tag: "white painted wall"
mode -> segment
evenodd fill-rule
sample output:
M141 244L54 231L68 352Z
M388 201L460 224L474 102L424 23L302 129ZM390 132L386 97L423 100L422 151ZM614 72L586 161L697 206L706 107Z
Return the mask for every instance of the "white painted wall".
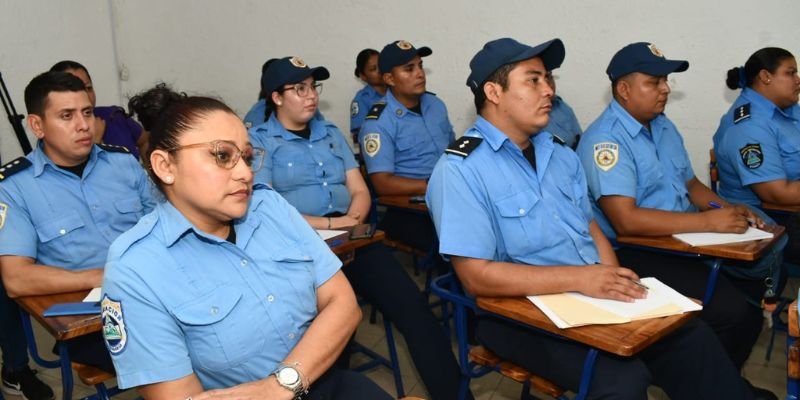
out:
M742 63L756 49L769 45L783 47L800 56L799 1L793 0L748 1L636 0L535 1L531 0L482 1L466 0L379 2L362 0L318 1L303 0L283 1L231 0L227 1L83 0L66 3L38 0L20 1L0 0L0 65L18 108L22 108L22 91L29 78L61 58L71 57L89 66L98 92L98 104L127 104L127 97L163 79L183 91L219 95L243 116L257 96L261 63L268 58L298 54L312 66L325 65L333 75L325 84L321 110L345 132L349 126L349 102L361 83L352 75L357 52L366 46L378 49L395 39L406 39L418 46L429 45L435 54L425 59L429 88L446 102L458 136L468 127L474 117L471 94L465 84L469 59L486 41L506 35L533 44L558 36L566 43L567 59L557 74L559 93L573 106L584 128L602 111L610 98L609 82L604 72L611 55L625 44L636 41L653 41L668 57L690 60L690 70L670 77L673 90L667 112L683 133L698 178L707 182L707 152L720 116L737 95L723 85L726 70ZM0 120L0 154L5 160L19 152L7 122ZM118 68L127 72L127 80L119 81Z

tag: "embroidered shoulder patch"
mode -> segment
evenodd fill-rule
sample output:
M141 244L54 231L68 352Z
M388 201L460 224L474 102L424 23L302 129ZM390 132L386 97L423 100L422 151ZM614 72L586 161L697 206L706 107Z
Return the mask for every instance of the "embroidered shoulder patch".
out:
M352 101L351 106L351 116L355 116L358 114L359 110L358 102L356 101Z
M0 181L2 181L16 173L25 169L31 166L32 164L26 157L20 157L0 167Z
M127 332L125 326L122 309L121 302L112 300L108 295L105 294L101 302L102 328L103 337L107 348L112 355L118 355L126 348L127 340Z
M2 230L4 225L8 209L8 205L4 203L0 203L0 230Z
M751 115L750 110L750 103L747 103L735 109L733 114L734 124L736 124L746 119L750 118Z
M380 135L379 133L370 133L365 135L363 142L363 150L368 156L373 157L379 152L381 146Z
M745 166L750 169L757 169L762 165L764 160L764 156L759 142L755 144L747 144L743 147L739 149L740 156Z
M472 137L462 136L462 137L453 142L445 151L447 153L456 155L465 158L473 151L474 151L483 140L482 138L476 137Z
M129 149L127 147L123 146L114 145L110 144L101 143L97 144L97 146L106 151L113 152L126 153L130 153Z
M619 147L617 143L607 142L602 142L594 145L594 160L597 167L604 171L608 171L614 167L618 161Z
M373 104L368 113L366 117L366 119L378 119L381 114L385 108L387 103L383 102L379 102L374 104Z

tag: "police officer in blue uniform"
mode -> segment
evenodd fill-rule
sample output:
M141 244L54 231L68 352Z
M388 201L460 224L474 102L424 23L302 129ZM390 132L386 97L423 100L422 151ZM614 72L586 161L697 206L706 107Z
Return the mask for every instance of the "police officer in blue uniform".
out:
M138 96L135 109L141 119L155 122L149 156L151 176L167 200L111 245L101 305L105 340L117 369L120 387L137 387L145 398L192 398L197 400L220 397L286 399L390 399L388 395L361 374L329 369L358 324L361 314L350 286L340 270L341 263L303 219L280 195L261 183L253 185L254 170L260 168L265 152L250 145L245 127L232 110L216 99L180 95L161 85Z
M141 167L125 148L108 145L95 145L93 140L94 118L92 106L82 81L73 75L63 72L48 72L35 77L26 88L25 95L29 126L39 140L37 148L26 157L19 158L0 168L0 258L5 288L11 297L75 291L100 287L107 249L114 239L129 228L154 207L149 180ZM98 337L90 336L69 342L72 359L94 365L107 370L113 370ZM91 351L92 343L99 346L100 352ZM83 344L91 349L84 351Z
M425 193L428 178L437 160L455 137L444 103L434 95L426 91L426 78L421 59L432 54L432 50L427 47L416 48L408 41L400 40L385 45L379 56L379 69L388 88L385 98L371 107L359 134L359 141L371 183L377 195L421 195ZM423 251L430 250L435 239L435 232L428 216L396 208L389 208L379 226L390 237L404 242Z
M714 147L720 178L720 195L729 200L759 207L763 201L781 206L800 206L800 106L797 101L800 90L800 78L795 57L785 49L769 47L756 51L742 67L735 67L728 71L727 86L733 90L741 88L741 93L731 107L722 117L714 138ZM785 253L786 257L796 263L800 261L800 218L797 214L773 213L778 223L786 226L790 241Z
M364 82L363 88L358 91L351 102L351 110L350 131L355 137L356 143L358 134L366 116L372 105L380 100L386 93L386 87L379 69L378 68L378 58L379 54L375 49L363 49L357 56L355 72L355 76Z
M688 70L688 61L666 59L659 49L651 43L638 42L626 46L617 52L610 61L607 72L612 84L613 101L583 135L577 151L586 172L596 218L607 237L614 238L619 235L661 236L684 232L744 232L752 219L760 226L762 220L745 206L728 204L697 179L693 171L680 133L664 112L670 90L667 80L668 74ZM761 329L760 300L767 290L763 279L780 271L782 243L765 256L756 269L749 263L743 269L757 271L761 275L748 279L719 277L711 304L704 305L703 317L715 331L738 368L745 362ZM617 253L622 264L635 266L636 272L643 276L655 276L688 297L703 298L708 271L701 260L622 247ZM772 289L779 294L781 287Z
M296 59L288 57L275 62L270 69L270 79L266 87L270 94L268 105L274 109L267 123L249 131L251 141L266 150L265 167L258 172L255 182L269 184L297 209L315 229L338 229L363 223L370 211L370 195L353 156L340 130L333 123L313 119L312 115L319 102L319 94L311 89L316 82L330 77L325 67L311 68ZM377 243L358 250L353 261L343 269L355 292L377 307L387 319L391 321L403 335L415 365L432 399L450 400L457 397L460 377L459 367L447 340L441 333L441 328L429 307L426 299L386 246Z
M635 283L639 278L633 271L619 266L610 244L594 221L582 167L575 153L549 133L541 131L547 124L553 92L545 81L545 72L564 59L564 45L557 39L533 47L505 38L489 42L472 59L467 84L473 92L479 117L465 135L448 148L434 170L427 193L427 199L439 235L441 252L450 256L456 272L467 291L474 296L518 296L569 291L575 291L596 297L626 300L644 297L645 293ZM648 384L659 385L674 399L715 399L752 398L714 335L701 320L692 320L686 325L631 358L617 358L600 353L587 398L646 398ZM509 360L568 389L577 390L587 347L534 331L484 314L478 319L477 339L502 358Z
M556 95L556 84L552 69L548 70L546 76L546 80L554 93L552 100L552 109L550 113L550 120L544 131L548 132L564 141L568 147L575 149L582 132L581 127L573 110L562 97ZM552 68L556 69L561 66L557 65Z
M260 82L260 86L261 88L259 92L258 101L252 106L243 119L246 128L255 127L266 122L268 118L267 109L268 108L267 101L268 92L267 94L264 87L266 79L266 72L272 62L278 59L273 58L267 60L262 66L262 72ZM319 120L324 120L323 116L318 109L314 117Z

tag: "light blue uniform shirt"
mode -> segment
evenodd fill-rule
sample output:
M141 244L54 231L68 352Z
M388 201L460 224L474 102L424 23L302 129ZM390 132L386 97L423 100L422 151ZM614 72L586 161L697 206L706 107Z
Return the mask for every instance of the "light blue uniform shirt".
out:
M244 117L243 121L247 128L255 127L265 122L265 114L267 105L265 99L259 99L251 108Z
M687 182L695 176L681 136L674 124L663 113L650 122L650 131L631 116L615 99L587 129L578 144L577 152L585 170L596 218L604 233L611 239L616 238L616 233L596 202L600 197L616 195L634 198L637 207L679 212L697 211L688 196Z
M573 109L559 96L555 96L552 100L552 110L550 113L550 120L548 124L543 130L548 132L562 139L569 148L574 148L576 144L578 136L582 134L582 130Z
M355 94L351 104L350 132L357 134L363 123L366 116L372 105L380 100L383 96L375 90L372 86L367 84Z
M243 121L245 125L248 129L255 127L266 122L265 115L267 104L265 99L260 99L254 104L244 117ZM321 113L319 109L317 109L313 118L319 120L324 120L324 117Z
M341 131L329 121L310 120L309 124L311 131L310 139L305 139L285 129L277 118L273 115L268 122L249 130L250 141L255 146L263 147L266 151L264 165L256 174L255 182L269 184L302 214L320 216L335 212L346 213L350 205L351 197L346 187L346 171L359 167Z
M425 92L420 99L422 115L412 112L396 100L389 89L384 99L385 108L378 118L366 118L358 136L362 152L369 173L387 172L399 176L415 179L428 179L434 166L447 147L455 138L452 126L447 115L447 110L443 102L434 95Z
M121 387L125 388L178 379L195 372L204 389L229 387L267 377L298 343L318 313L316 290L339 270L341 263L297 211L275 192L262 185L255 185L249 210L243 218L235 221L236 245L198 230L168 201L161 204L132 229L115 241L111 247L103 286L104 296L102 303L104 332Z
M781 109L757 92L749 88L745 88L726 114L722 116L719 127L713 138L714 146L720 178L719 192L721 196L731 201L744 203L754 206L760 206L761 201L748 185L778 180L800 181L800 105L796 104L785 109ZM746 117L737 110L748 104L750 116ZM741 117L739 123L733 122Z
M426 200L438 233L441 253L473 258L543 266L568 264L573 265L593 264L600 261L596 247L589 233L589 225L593 217L582 168L576 154L567 147L553 142L553 138L547 131L536 134L531 140L535 148L537 170L532 168L518 147L511 142L506 135L482 117L478 117L474 125L464 134L468 137L482 137L483 141L465 158L447 153L441 157L429 181Z
M140 218L156 206L152 196L150 180L136 159L126 152L109 151L96 145L92 149L82 178L58 167L44 154L42 141L35 150L24 158L30 162L30 166L0 181L0 214L5 204L4 221L0 230L0 255L12 255L34 258L36 263L73 270L100 268L104 266L109 246L119 235L135 225Z

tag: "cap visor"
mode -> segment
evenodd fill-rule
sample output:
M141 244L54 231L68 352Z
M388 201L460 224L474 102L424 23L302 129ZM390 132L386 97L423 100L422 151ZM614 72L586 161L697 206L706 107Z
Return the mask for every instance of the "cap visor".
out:
M689 66L688 61L680 60L666 60L661 62L645 64L631 72L636 72L636 71L648 74L654 76L665 76L671 73L678 72L682 72L687 70Z

